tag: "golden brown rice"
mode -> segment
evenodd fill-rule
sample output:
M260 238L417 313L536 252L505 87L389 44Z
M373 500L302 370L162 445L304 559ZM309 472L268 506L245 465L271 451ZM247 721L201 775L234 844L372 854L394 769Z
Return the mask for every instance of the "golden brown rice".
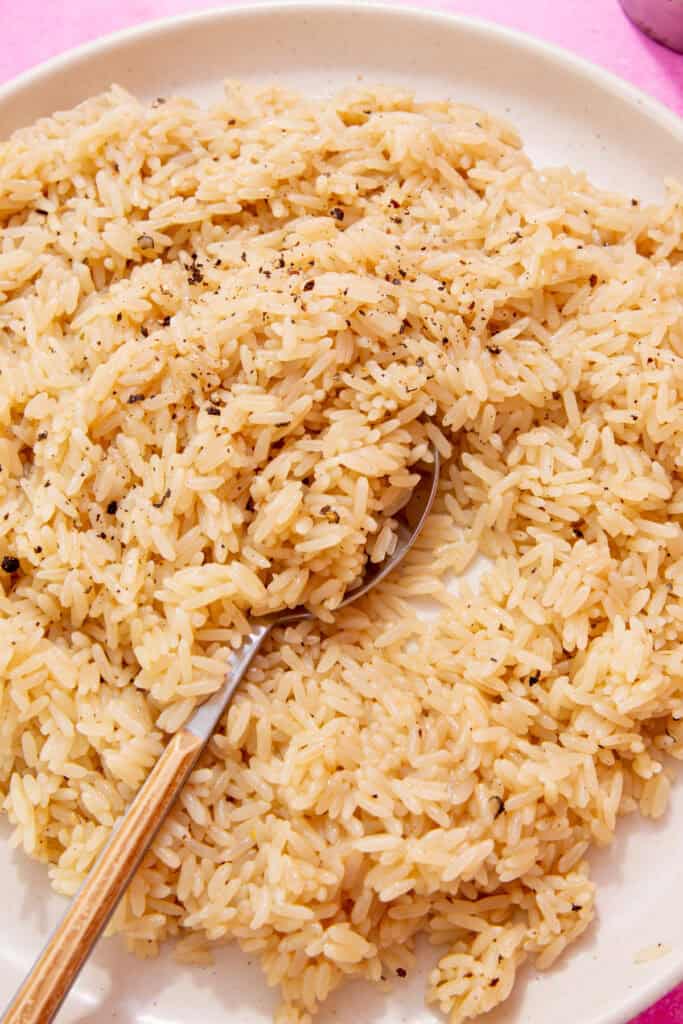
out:
M0 785L15 844L47 863L57 891L73 894L173 730L217 686L251 614L308 600L326 617L369 556L381 561L394 542L391 516L416 481L411 468L433 443L447 461L438 507L402 573L333 621L281 629L256 664L115 915L113 926L143 956L173 935L180 955L201 962L210 944L234 939L261 958L268 981L282 988L281 1022L303 1022L346 976L379 977L412 969L412 941L423 931L442 948L427 994L457 1024L505 1000L524 959L545 968L586 928L594 913L587 850L610 842L620 813L663 814L671 782L665 756L683 757L683 454L682 197L673 183L660 206L602 192L570 169L534 170L508 124L452 103L420 104L404 91L360 88L318 103L279 89L231 86L211 111L179 98L146 107L118 88L15 134L0 149ZM484 557L487 567L476 589L458 578Z

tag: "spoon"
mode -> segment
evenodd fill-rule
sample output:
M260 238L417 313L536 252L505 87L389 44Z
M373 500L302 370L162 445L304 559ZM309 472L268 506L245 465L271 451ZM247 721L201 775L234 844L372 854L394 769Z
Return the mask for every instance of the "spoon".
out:
M275 627L316 619L315 613L301 607L254 619L242 645L233 655L226 678L220 689L197 708L185 725L172 738L123 817L118 822L107 845L2 1017L2 1024L49 1024L59 1009L138 866L222 717L254 657L268 635ZM432 449L432 462L421 474L422 478L400 515L397 544L392 554L379 564L369 564L361 581L346 593L339 607L344 607L368 593L397 567L414 544L422 529L433 504L438 485L440 460L437 450Z

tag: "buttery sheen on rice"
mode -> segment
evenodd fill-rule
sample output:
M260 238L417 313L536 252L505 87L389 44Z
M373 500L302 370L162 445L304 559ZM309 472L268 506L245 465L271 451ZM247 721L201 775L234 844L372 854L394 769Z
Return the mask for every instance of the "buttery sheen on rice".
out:
M664 755L683 756L683 359L682 194L674 184L659 207L599 191L570 169L534 170L512 128L486 114L446 102L422 104L398 90L359 88L321 103L278 89L231 86L208 112L181 98L144 106L118 88L16 134L0 148L0 788L16 845L47 863L56 889L73 894L172 732L220 681L250 615L307 601L326 621L280 630L256 664L115 915L112 927L145 956L171 935L184 958L203 961L211 944L234 939L261 958L268 980L283 991L278 1021L301 1024L347 975L374 978L411 970L414 937L425 931L442 949L427 996L457 1024L506 999L524 959L548 966L592 921L594 894L585 857L591 845L610 843L620 813L663 814L671 782ZM434 444L446 460L438 506L404 569L358 606L330 615L369 557L380 561L395 543L392 516L415 484L414 465ZM457 579L480 555L487 561L477 589Z

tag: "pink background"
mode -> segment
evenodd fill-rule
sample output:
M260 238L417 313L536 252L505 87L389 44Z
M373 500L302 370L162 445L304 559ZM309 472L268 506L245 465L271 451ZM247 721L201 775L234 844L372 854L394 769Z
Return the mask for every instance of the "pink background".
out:
M490 19L522 30L575 51L630 81L683 115L683 58L642 37L624 17L615 0L449 0L432 0L430 6ZM0 25L2 29L0 48L0 83L56 54L101 35L147 20L220 5L220 0L51 0L0 0ZM683 1024L683 985L639 1017L633 1024ZM414 7L420 5L420 0L413 0Z

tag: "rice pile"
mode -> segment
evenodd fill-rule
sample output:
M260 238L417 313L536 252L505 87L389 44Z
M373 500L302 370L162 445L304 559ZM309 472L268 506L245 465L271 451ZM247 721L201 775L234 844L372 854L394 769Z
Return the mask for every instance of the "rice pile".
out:
M585 857L591 845L610 843L620 813L663 814L670 785L665 755L683 756L683 415L682 194L674 184L660 207L603 192L569 169L534 170L511 127L475 110L447 103L419 104L406 92L360 88L320 103L277 89L230 87L212 110L176 98L146 107L118 88L17 133L0 148L0 787L16 845L45 863L59 892L73 893L173 731L219 682L251 614L307 602L327 620L279 630L260 657L118 910L112 926L143 956L174 935L181 956L202 962L211 943L234 940L261 958L268 981L282 988L281 1022L303 1024L347 975L378 980L411 971L413 938L425 931L439 948L427 996L457 1024L505 1000L523 960L547 967L593 917L594 894ZM332 617L331 611L369 558L380 561L395 542L392 516L415 484L414 466L434 444L446 460L438 505L406 566L364 601ZM489 564L476 592L459 578L481 555Z

